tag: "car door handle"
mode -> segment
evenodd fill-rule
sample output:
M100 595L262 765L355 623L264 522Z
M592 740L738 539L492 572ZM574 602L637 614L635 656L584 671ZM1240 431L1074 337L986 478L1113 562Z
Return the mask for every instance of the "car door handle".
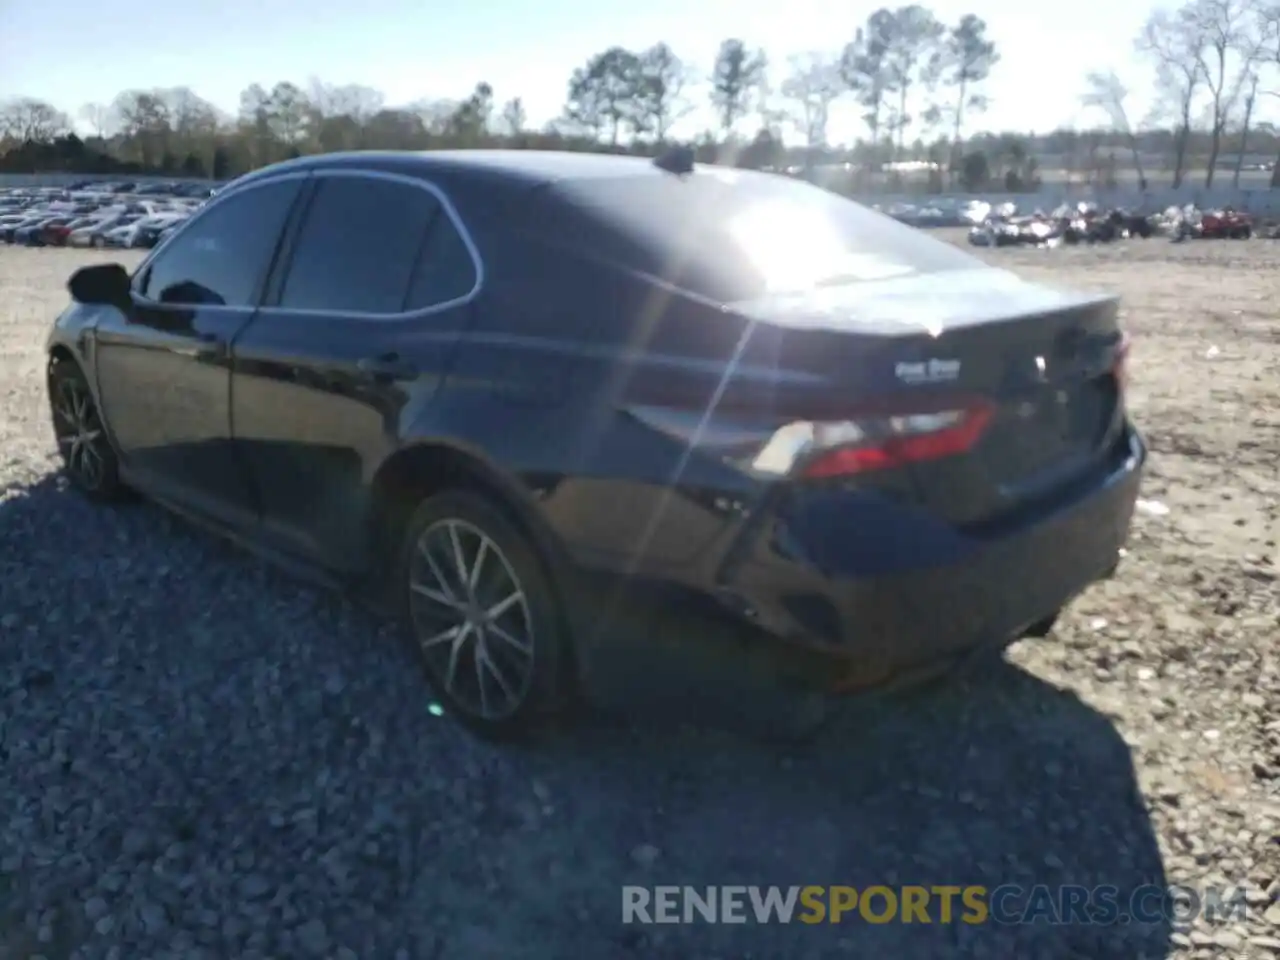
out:
M188 335L189 339L185 338L183 345L171 347L174 353L202 360L219 359L227 356L227 343L218 333L196 332Z
M204 359L215 359L225 357L227 353L227 341L220 334L212 332L200 332L195 336L199 345L195 351L196 357Z
M366 375L382 381L412 379L418 375L417 366L402 358L396 353L392 352L375 357L361 359L357 363L357 367L360 372Z

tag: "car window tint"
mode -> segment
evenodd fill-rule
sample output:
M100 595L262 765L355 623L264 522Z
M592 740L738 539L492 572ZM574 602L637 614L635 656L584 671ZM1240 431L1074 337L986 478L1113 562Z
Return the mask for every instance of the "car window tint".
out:
M150 265L142 292L149 299L163 303L245 306L253 305L257 288L268 266L280 233L301 185L301 180L291 179L250 188L217 204L175 236ZM138 221L133 226L151 226L148 222Z
M375 314L393 314L402 312L424 237L440 206L434 195L421 187L374 177L336 176L321 179L298 238L279 304L287 308Z
M432 224L414 272L409 295L406 304L408 310L420 309L456 300L469 294L474 288L477 280L475 263L453 220L441 211Z
M536 211L537 229L563 243L631 268L654 274L679 287L722 301L744 300L773 293L797 292L822 286L871 281L907 274L973 268L981 263L958 248L836 194L796 179L735 171L700 170L688 177L644 176L566 180L544 194L545 207Z

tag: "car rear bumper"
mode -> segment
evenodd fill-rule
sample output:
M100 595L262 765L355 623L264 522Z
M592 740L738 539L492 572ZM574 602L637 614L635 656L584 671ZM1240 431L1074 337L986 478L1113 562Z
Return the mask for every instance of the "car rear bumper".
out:
M829 685L848 689L876 686L986 645L1015 640L1033 625L1048 618L1091 583L1110 574L1126 541L1147 452L1140 435L1129 426L1110 459L1095 472L1032 516L1011 522L1008 529L965 534L951 529L944 532L904 524L901 541L883 546L892 573L879 575L821 570L805 559L803 544L787 540L775 522L757 535L755 547L722 571L718 595L737 613L770 634L819 653ZM857 537L862 525L850 515L846 536ZM838 519L822 535L840 536Z

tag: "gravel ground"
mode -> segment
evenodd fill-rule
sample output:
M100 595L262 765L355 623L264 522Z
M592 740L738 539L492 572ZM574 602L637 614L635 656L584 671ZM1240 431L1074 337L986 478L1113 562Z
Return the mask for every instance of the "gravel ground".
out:
M481 746L432 713L417 675L385 626L338 598L299 584L145 504L110 511L86 505L60 482L45 403L41 347L70 271L94 254L0 248L0 957L565 958L993 957L1002 958L1270 957L1280 953L1280 575L1276 542L1280 511L1280 246L1267 241L1173 245L1156 239L1093 249L985 252L985 257L1040 280L1121 292L1136 341L1133 407L1155 451L1132 542L1118 577L1081 597L1048 640L1025 642L976 675L904 697L848 704L812 743L766 744L722 729L598 721L527 750ZM623 926L620 885L655 884L1112 884L1125 893L1145 883L1242 886L1249 914L1218 923L1017 925Z

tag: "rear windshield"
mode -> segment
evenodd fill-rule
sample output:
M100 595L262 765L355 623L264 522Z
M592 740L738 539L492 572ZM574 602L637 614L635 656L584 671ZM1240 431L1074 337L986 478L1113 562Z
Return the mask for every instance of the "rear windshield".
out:
M828 191L801 181L775 176L702 168L689 177L653 176L567 180L549 188L555 210L547 210L541 226L559 241L627 267L650 273L685 290L723 303L920 273L973 268L980 262L956 247Z

